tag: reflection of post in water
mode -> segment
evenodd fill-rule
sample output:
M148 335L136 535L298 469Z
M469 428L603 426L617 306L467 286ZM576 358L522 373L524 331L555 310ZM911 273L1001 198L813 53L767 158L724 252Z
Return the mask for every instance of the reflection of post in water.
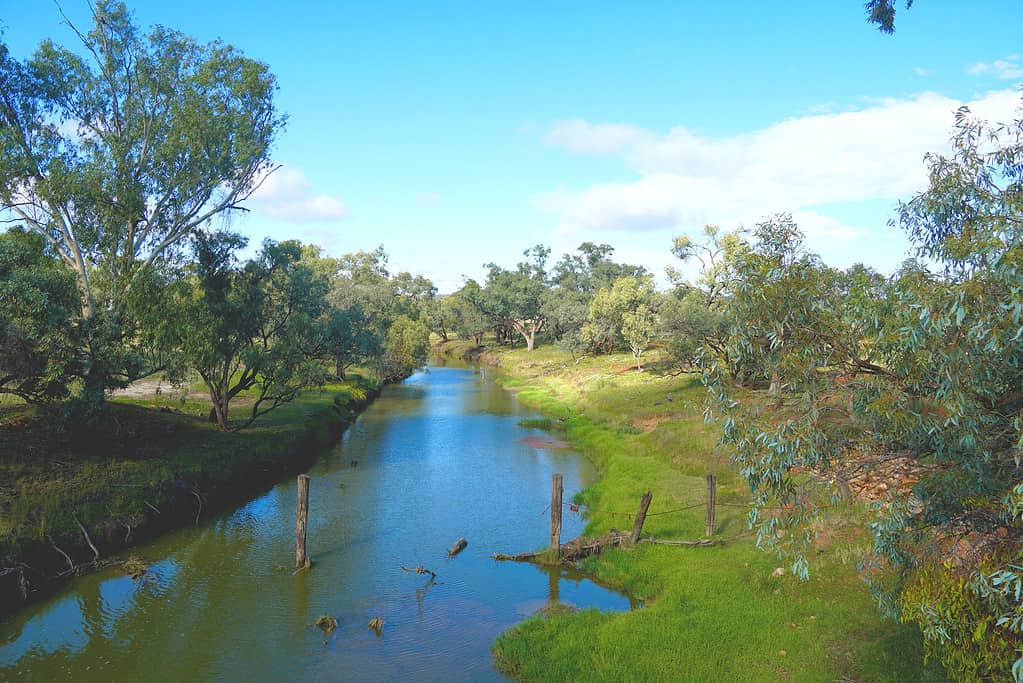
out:
M422 586L415 589L415 597L417 604L417 609L418 623L422 624L423 620L425 597L430 587L434 585L435 581L432 577Z
M548 571L548 600L549 604L555 604L560 602L560 570L552 569Z

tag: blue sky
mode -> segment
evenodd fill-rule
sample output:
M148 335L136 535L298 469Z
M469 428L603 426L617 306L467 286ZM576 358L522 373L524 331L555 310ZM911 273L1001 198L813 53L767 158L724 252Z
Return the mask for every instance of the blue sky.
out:
M140 25L164 24L204 40L220 37L270 65L280 81L279 107L291 117L276 146L275 159L284 165L233 227L251 238L296 238L319 244L335 255L385 244L394 268L427 274L446 292L458 287L463 275L479 278L488 260L511 266L528 246L545 242L558 255L587 240L614 245L619 258L662 272L674 234L697 233L706 222L733 228L777 211L792 211L826 261L842 267L860 260L888 272L905 257L907 245L898 229L887 226L895 203L923 187L923 153L943 150L957 105L968 102L991 119L1007 120L1018 106L1023 75L1023 3L1018 0L921 0L898 14L896 35L883 36L865 22L860 0L796 3L735 2L301 3L179 0L129 3ZM0 19L13 54L24 57L46 36L69 46L74 40L50 0L0 0ZM65 11L79 26L89 24L85 0L61 0Z

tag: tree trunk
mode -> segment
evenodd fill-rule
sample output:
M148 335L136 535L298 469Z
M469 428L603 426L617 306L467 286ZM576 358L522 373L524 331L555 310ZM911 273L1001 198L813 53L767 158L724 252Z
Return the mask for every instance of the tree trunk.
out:
M769 389L769 394L774 396L774 408L780 408L783 404L783 393L781 380L778 371L773 371L771 382Z
M212 406L209 415L209 420L217 425L224 430L228 430L229 400L228 396L218 396L211 392L210 395Z

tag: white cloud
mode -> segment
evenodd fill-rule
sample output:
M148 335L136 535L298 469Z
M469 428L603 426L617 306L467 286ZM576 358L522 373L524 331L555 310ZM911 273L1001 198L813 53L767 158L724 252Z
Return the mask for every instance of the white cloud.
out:
M610 123L606 124L593 124L581 119L575 119L557 124L548 131L545 139L548 143L581 153L604 154L615 154L648 135L644 131L631 125Z
M250 199L255 208L268 217L292 223L308 223L340 220L348 216L348 208L339 198L325 194L317 194L303 172L297 168L282 167L267 176Z
M934 70L922 67L915 67L913 70L914 74L919 77L928 77L934 75Z
M803 218L803 227L817 239L838 242L860 238L862 229L845 225L810 208L832 203L908 197L923 188L927 175L922 160L926 153L946 149L954 112L962 102L933 93L924 93L911 98L880 100L861 110L794 117L755 131L727 137L707 137L678 126L662 134L623 124L601 125L579 120L555 126L546 139L575 152L617 153L638 176L632 181L597 184L581 189L561 189L536 198L536 204L561 214L562 231L569 234L588 229L634 231L695 229L709 222L729 226L752 223L765 215L784 210ZM1021 101L1014 90L992 92L969 104L977 115L1004 121Z
M1023 78L1023 66L1019 64L1020 56L1014 53L1003 60L996 60L990 63L978 62L967 69L968 73L975 76L992 75L1000 79L1010 80Z

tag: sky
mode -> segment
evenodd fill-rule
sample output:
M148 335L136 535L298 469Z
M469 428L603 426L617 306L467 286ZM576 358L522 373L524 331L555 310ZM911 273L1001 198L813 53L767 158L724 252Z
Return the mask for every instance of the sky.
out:
M674 235L698 235L705 224L747 228L774 212L792 212L813 248L830 264L843 268L859 261L890 273L912 248L892 219L897 204L926 187L925 153L945 151L957 108L964 104L992 122L1019 117L1023 76L1023 3L1019 0L918 0L907 12L900 1L895 36L883 35L865 21L861 0L814 2L430 2L268 2L261 0L129 1L139 26L165 25L204 41L220 38L270 66L280 82L277 105L289 118L272 155L283 167L269 178L231 226L257 246L265 237L313 242L333 256L385 245L392 269L430 276L443 293L455 290L466 276L482 280L487 261L511 267L538 242L551 247L555 258L587 241L613 245L616 258L660 273L673 261L670 249ZM52 0L0 0L2 37L16 57L28 57L45 37L70 47L76 40ZM59 0L74 24L89 26L86 0Z

